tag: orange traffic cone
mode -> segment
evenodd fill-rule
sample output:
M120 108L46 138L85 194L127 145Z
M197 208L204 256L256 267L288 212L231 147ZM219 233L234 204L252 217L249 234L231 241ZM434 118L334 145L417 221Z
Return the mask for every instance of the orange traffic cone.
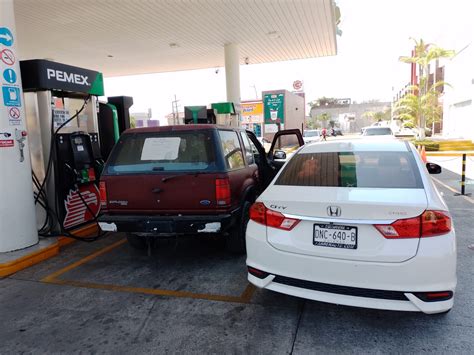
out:
M423 145L421 149L421 157L424 163L427 163L427 159L426 155L425 146Z

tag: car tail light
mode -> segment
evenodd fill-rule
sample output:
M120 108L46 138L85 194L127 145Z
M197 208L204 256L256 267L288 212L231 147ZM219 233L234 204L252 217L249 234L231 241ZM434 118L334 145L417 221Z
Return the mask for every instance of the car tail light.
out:
M286 217L281 213L267 208L263 203L257 202L252 205L250 209L250 219L256 222L264 225L268 227L271 227L288 231L292 230L301 220Z
M452 291L442 291L440 292L420 292L414 293L414 295L424 302L428 302L445 301L450 299L454 296Z
M382 234L385 238L389 239L412 238L420 238L420 217L405 219L401 219L396 221L389 225L374 225Z
M260 202L257 202L252 205L249 212L250 219L260 224L266 225L266 220L265 216L266 208L264 204Z
M99 184L99 191L100 197L101 207L106 207L107 205L107 198L106 183L103 181L102 180Z
M231 194L230 183L228 178L219 178L215 180L216 202L218 206L223 206L230 205L231 201Z
M406 219L401 219L396 221L389 225L375 225L375 227L385 238L390 239L416 238L425 237L430 237L448 233L451 229L451 218L447 212L435 211L428 210L421 215L417 217Z
M248 272L252 275L258 278L263 279L265 278L270 274L268 273L255 268L248 266Z
M440 235L448 233L451 229L451 218L447 212L437 211L425 211L421 217L421 223L422 237L428 237Z

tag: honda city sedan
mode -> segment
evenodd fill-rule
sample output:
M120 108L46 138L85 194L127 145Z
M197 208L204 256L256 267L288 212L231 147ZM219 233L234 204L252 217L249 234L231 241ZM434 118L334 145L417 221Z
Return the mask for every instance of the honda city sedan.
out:
M294 296L336 304L378 309L406 311L419 311L429 314L447 312L452 308L456 282L456 244L455 233L448 208L429 175L442 172L438 165L429 163L425 165L413 145L399 140L340 140L305 145L286 163L269 186L250 208L250 220L246 231L248 280L256 286Z

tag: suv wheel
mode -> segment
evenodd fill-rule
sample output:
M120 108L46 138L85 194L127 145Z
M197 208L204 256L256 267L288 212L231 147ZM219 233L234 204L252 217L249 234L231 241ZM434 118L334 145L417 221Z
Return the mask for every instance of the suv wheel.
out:
M130 246L131 246L135 249L140 250L147 250L148 248L147 242L145 237L141 237L137 235L129 233L127 233L127 240Z
M236 225L230 230L228 235L226 239L226 249L230 252L237 254L241 254L245 253L246 249L246 245L245 236L247 226L249 219L249 212L251 204L249 201L245 201L242 208L242 212L240 217L237 221Z

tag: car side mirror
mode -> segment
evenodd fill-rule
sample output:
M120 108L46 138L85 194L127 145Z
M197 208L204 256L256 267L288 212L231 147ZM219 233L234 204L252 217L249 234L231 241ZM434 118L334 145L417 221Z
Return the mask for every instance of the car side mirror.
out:
M283 160L287 158L286 154L285 152L280 150L276 150L274 153L273 158L276 159Z
M442 168L438 164L432 163L426 163L426 167L430 175L431 174L440 174L442 172Z

